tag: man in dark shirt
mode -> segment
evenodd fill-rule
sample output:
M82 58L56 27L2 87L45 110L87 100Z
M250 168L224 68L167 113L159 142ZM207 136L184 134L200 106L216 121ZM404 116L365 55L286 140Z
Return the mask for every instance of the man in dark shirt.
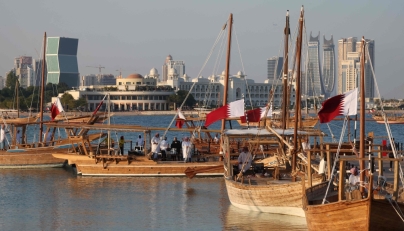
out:
M176 138L175 136L171 144L171 148L172 150L175 149L175 152L178 160L179 160L178 158L181 154L181 142L177 140L177 136Z

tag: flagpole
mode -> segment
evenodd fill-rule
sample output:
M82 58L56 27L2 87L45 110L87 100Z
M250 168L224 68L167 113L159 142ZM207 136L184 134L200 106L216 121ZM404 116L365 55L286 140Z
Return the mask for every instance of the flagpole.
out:
M298 135L297 133L299 125L301 115L300 106L301 97L300 94L300 79L301 57L302 36L303 26L303 21L304 13L303 8L302 6L299 22L299 27L300 27L298 40L297 41L297 55L296 82L296 86L295 103L296 101L295 110L294 132L294 149L292 157L292 172L296 171L296 160L297 150L299 146L298 143ZM293 173L292 175L292 182L296 182L296 177Z
M288 62L288 37L290 33L289 24L289 11L287 11L286 18L286 25L284 31L285 36L284 39L284 55L283 76L283 95L282 116L282 129L286 129L286 123L287 117L286 119L288 107L287 109L288 101Z
M360 162L360 182L363 182L365 178L365 162L363 158L364 158L365 150L365 138L366 140L365 133L365 81L365 67L365 39L366 38L362 37L361 52L361 64L360 79L361 77L360 84L360 146L359 157L362 158ZM364 191L364 187L360 187L360 190L363 195Z
M45 79L45 60L46 46L46 42L47 36L45 31L44 35L43 48L42 70L41 89L40 95L41 93L40 102L40 120L39 139L39 143L43 142L42 141L43 125L43 110L44 104L43 104L45 99L44 98Z
M230 14L229 17L228 21L229 25L228 30L228 42L227 51L226 66L224 82L224 88L223 101L223 105L226 105L227 103L228 82L229 78L230 59L231 43L232 26L233 20L233 14ZM225 119L222 119L221 129L222 133L225 129ZM220 148L220 152L222 150L223 136L221 136Z

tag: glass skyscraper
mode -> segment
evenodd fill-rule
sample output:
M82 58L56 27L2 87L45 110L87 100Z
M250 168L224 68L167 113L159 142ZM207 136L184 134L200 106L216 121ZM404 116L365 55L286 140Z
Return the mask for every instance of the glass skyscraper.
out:
M306 77L302 84L303 84L303 94L309 96L309 97L313 96L317 96L324 95L324 92L322 88L322 82L320 66L319 51L319 40L320 32L316 37L312 37L310 32L310 39L308 45L308 57L307 70Z
M274 56L274 57L268 59L267 62L267 79L271 80L272 81L275 79L281 79L281 72L283 68L283 57L278 57Z
M46 56L47 72L47 83L57 84L62 82L67 84L68 86L73 87L78 86L79 78L78 64L77 59L78 39L61 37L48 37L47 42Z
M334 48L333 37L331 34L331 39L327 41L324 35L323 40L323 65L322 72L324 88L324 92L326 97L327 98L334 95L333 94L335 87L335 55Z

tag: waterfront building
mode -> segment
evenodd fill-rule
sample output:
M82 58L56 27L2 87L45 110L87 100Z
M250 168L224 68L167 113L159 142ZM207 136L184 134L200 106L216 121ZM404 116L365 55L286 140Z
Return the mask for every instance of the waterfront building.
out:
M307 72L303 79L302 84L302 94L311 97L316 97L323 96L324 94L321 74L320 65L319 45L320 45L319 39L320 33L314 38L310 32L310 37L308 45L308 53Z
M327 40L324 34L323 41L323 59L322 66L323 64L322 72L324 88L324 93L326 98L328 98L334 95L335 83L336 80L335 75L335 53L334 48L333 37L331 34L331 39Z
M168 75L171 69L175 69L175 70L179 76L183 76L185 73L185 62L183 61L174 61L171 55L168 55L162 67L162 81L167 81L168 77Z
M61 82L67 83L66 84L71 87L77 87L79 83L79 74L77 58L78 40L74 38L58 37L48 37L47 40L46 58L47 70L47 83L57 84Z
M152 68L148 75L143 76L139 74L135 73L123 78L116 78L116 85L100 85L84 86L74 90L66 91L76 99L84 96L88 101L87 109L93 111L107 93L111 95L111 110L116 111L139 110L172 110L174 105L169 105L168 97L180 90L190 91L199 106L205 106L213 108L223 105L222 99L223 97L225 72L219 75L213 75L206 78L202 76L192 79L186 74L180 76L175 69L170 69L167 75L167 81L159 81L159 75L156 69ZM275 108L280 107L282 95L282 88L281 83L274 85L271 81L267 80L263 83L255 83L254 80L246 79L246 76L240 71L235 75L229 75L228 94L228 102L230 102L244 98L247 106L253 105L255 107L265 106L268 101L270 88L274 87L274 98L272 101ZM290 98L292 106L295 100L294 89ZM106 107L104 103L102 110ZM61 92L59 96L64 95Z
M270 80L280 79L283 67L283 57L279 57L275 56L273 57L268 59L267 62L267 79Z

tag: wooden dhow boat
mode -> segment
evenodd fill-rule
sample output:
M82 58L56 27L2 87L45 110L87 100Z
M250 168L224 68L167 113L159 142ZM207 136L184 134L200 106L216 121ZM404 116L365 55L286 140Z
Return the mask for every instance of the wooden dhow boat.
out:
M354 159L345 157L339 157L339 181L336 187L331 181L306 189L303 201L307 224L310 231L322 230L344 230L348 229L359 230L404 230L404 204L398 202L399 178L403 183L402 168L398 159L392 158L390 160L395 162L394 167L393 191L389 191L386 187L386 178L382 176L383 160L380 154L378 159L379 163L379 177L377 187L373 187L374 183L373 177L374 171L374 157L365 158L365 103L362 99L360 102L360 139L359 158ZM360 177L360 188L352 190L351 184L346 185L345 166L347 160L359 162L361 172ZM365 78L364 74L365 56L365 38L362 39L360 89L361 94L360 98L365 98ZM386 125L392 147L395 146L388 125ZM371 160L369 164L370 169L365 169L365 159ZM365 177L365 173L369 176L367 180ZM394 148L392 152L397 156Z
M70 143L76 147L68 152L53 150L53 157L68 161L68 164L76 168L77 174L85 176L134 176L138 177L163 176L186 176L186 173L192 174L200 172L199 176L223 176L223 161L210 159L205 155L199 155L195 156L192 162L185 163L182 161L158 161L150 160L148 156L144 154L150 152L151 131L165 130L165 128L156 128L144 127L136 125L110 125L106 124L96 125L81 125L73 124L65 125L53 124L50 126L61 127L65 127L73 130L79 128L94 131L101 131L102 137L106 136L106 131L128 132L145 133L145 142L144 153L131 155L118 155L116 150L106 147L102 147L91 143L88 133L72 136L68 136ZM171 128L170 130L184 131L184 129ZM203 159L203 161L198 161L198 159Z
M236 130L230 130L226 131L222 134L226 159L225 160L225 180L228 196L231 204L239 208L256 211L299 216L304 216L303 205L301 200L303 195L300 184L319 183L323 180L321 176L310 181L304 180L302 181L299 175L304 174L311 176L312 169L305 167L307 164L297 156L304 156L300 143L303 137L319 136L322 143L322 132L314 130L303 130L301 117L299 112L294 122L294 129L288 129L287 120L283 120L280 129L273 128L269 125L262 129ZM256 156L261 154L270 156L269 163L255 161L252 165L255 174L249 175L240 170L235 171L230 158L229 139L237 137L249 137L249 150ZM302 8L299 21L299 38L297 41L297 50L296 95L296 111L300 112L300 63L303 22L303 8ZM282 118L288 118L288 84L288 78L284 78L283 91L284 97L282 109ZM285 42L285 57L288 57L289 17L289 11L286 15ZM286 58L284 64L284 76L288 76L288 59ZM268 154L262 151L262 150L269 150ZM271 162L277 163L271 167ZM273 180L268 176L273 175ZM309 157L307 161L312 161ZM243 166L248 163L244 162ZM305 168L308 172L304 172Z

